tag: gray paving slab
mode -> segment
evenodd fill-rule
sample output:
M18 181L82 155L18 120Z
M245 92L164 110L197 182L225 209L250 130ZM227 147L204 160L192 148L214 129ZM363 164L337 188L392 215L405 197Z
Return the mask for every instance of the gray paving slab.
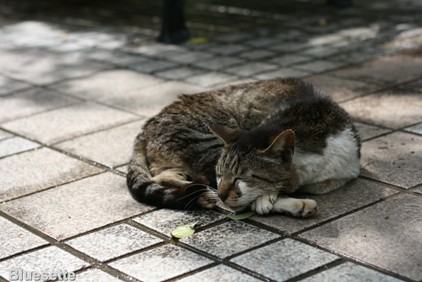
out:
M422 114L420 110L422 107L422 99L420 99L420 93L404 90L392 89L394 90L384 91L346 102L340 104L355 120L367 123L396 129L417 123L418 122L422 121Z
M339 68L344 66L345 65L341 62L332 62L324 60L314 60L316 61L307 62L294 65L291 67L293 68L301 70L312 73L317 73L326 72L333 69Z
M93 100L104 99L118 96L133 90L139 90L148 86L157 85L163 82L163 81L152 76L138 73L134 71L126 70L108 70L85 78L73 80L54 85L52 88L60 92L71 94L85 100Z
M258 50L253 50L241 53L240 55L239 53L239 57L250 60L261 60L270 57L272 57L275 53L270 51L257 49Z
M38 113L78 103L81 101L71 97L61 95L52 91L38 88L33 88L33 89L12 95L7 96L2 98L2 103L0 103L0 123L32 115Z
M196 85L200 87L208 88L213 86L216 85L229 82L237 79L237 76L224 74L223 73L215 72L206 72L206 73L195 76L190 77L185 81L187 82Z
M341 215L397 193L398 191L387 186L375 182L359 179L350 183L349 183L335 191L324 195L301 195L301 198L310 198L316 200L318 207L318 211L315 217L304 219L300 219L278 214L263 216L256 215L251 218L253 220L284 232L291 233L297 232Z
M76 238L65 242L76 249L98 260L103 261L109 260L125 254L133 252L161 242L162 240L127 224L121 224L110 227L85 235Z
M8 202L2 205L2 210L8 214L50 236L58 240L65 239L141 213L152 209L152 207L141 204L133 200L126 188L125 178L111 173L105 173L68 184Z
M251 63L246 63L242 65L231 67L227 69L226 70L226 71L235 75L241 76L245 77L254 75L260 73L276 69L278 67L275 65L266 63L256 62L249 62Z
M394 282L404 281L384 274L373 270L350 262L345 263L330 269L311 276L300 281L308 282L331 281L353 282L358 281L365 281Z
M309 56L305 56L301 54L291 54L287 55L277 56L267 61L270 63L280 65L280 66L285 67L300 63L306 62L312 60Z
M210 60L199 60L201 61L192 62L192 66L193 65L197 67L203 68L214 71L224 70L227 67L234 65L243 63L244 61L240 59L234 57L226 56L220 56L213 58Z
M159 77L171 80L182 80L195 75L199 75L205 71L197 68L195 68L182 66L180 67L172 68L168 70L161 71L156 73Z
M0 224L2 227L2 231L0 234L0 243L2 247L0 249L0 258L4 258L37 247L48 244L48 242L23 228L0 216Z
M173 68L178 65L177 64L172 62L167 61L153 60L147 60L149 61L138 62L140 63L131 64L129 67L137 72L146 73L148 74L158 72L167 69Z
M25 254L0 262L0 275L9 278L12 270L21 269L27 272L35 271L39 272L48 273L52 272L56 273L61 270L71 272L84 268L90 264L74 256L55 246L51 246Z
M177 81L170 81L161 84L142 89L142 91L137 90L125 93L121 93L120 95L101 100L101 102L107 104L127 110L138 114L144 117L150 117L160 112L160 110L169 104L177 100L177 97L182 94L190 94L203 92L204 88L186 83Z
M129 160L132 154L132 146L130 146L134 141L136 136L141 132L141 128L144 122L145 121L139 121L98 132L60 143L59 143L54 146L63 150L94 161L110 167L120 166L129 162ZM0 141L0 148L2 143Z
M14 135L10 133L0 129L0 140L2 140L13 137Z
M353 78L361 81L389 83L396 83L420 77L422 76L422 57L420 56L396 55L398 56L384 57L358 66L332 72L333 75L348 78Z
M219 265L206 270L205 270L181 279L176 281L185 282L194 282L201 281L206 282L225 281L252 282L256 282L261 281L251 276L246 274L227 266L223 265Z
M420 264L422 260L422 254L419 247L422 237L421 223L422 213L420 207L422 203L421 196L402 194L360 211L324 225L315 229L305 232L300 236L320 245L352 258L354 258L362 262L368 263L414 280L420 280L422 276Z
M364 124L359 122L355 122L354 124L360 135L362 141L376 137L380 135L385 134L391 132L391 130L389 129L381 128L376 126Z
M182 248L172 245L166 245L161 247L156 248L118 260L109 264L110 266L136 278L143 281L162 281L194 270L213 262L206 258Z
M81 272L76 274L76 280L74 281L81 282L99 282L97 281L106 282L117 282L121 281L121 280L109 274L98 269L88 269L87 271Z
M410 188L422 183L422 172L421 168L422 152L422 136L405 133L397 132L380 137L364 143L361 151L362 155L362 174L368 177L379 180L406 188Z
M24 138L18 137L13 137L0 141L0 158L14 154L26 151L40 147L41 145L37 143L31 141Z
M41 149L23 153L18 155L0 159L0 165L2 168L0 171L1 186L0 201L3 201L21 196L84 177L100 172L101 169L75 159L69 157L47 148L41 148Z
M38 85L43 85L48 84L62 80L90 75L106 68L105 64L99 64L91 61L87 61L81 56L77 54L55 54L44 52L33 52L35 51L25 52L22 51L18 52L14 51L0 51L0 65L2 65L0 72L13 78L29 82Z
M241 266L256 272L270 279L278 281L284 281L321 266L336 260L338 257L334 255L297 241L288 238L244 254L230 260L233 262Z
M415 125L405 128L405 132L406 131L419 134L422 135L422 123L418 123L420 124Z
M182 239L180 241L196 248L200 250L220 258L225 258L227 257L267 242L280 236L276 234L240 221L229 221L194 234L190 237ZM219 236L213 236L217 234Z
M304 79L321 89L331 97L332 97L334 101L339 102L352 99L377 90L380 86L373 84L357 81L339 78L322 74L323 75L313 75Z
M299 78L304 77L310 75L310 73L305 71L301 70L294 69L290 67L283 67L283 68L268 72L261 73L255 76L258 80L273 79L273 78L284 77L294 77Z
M209 47L209 51L214 52L218 54L228 56L240 53L241 52L247 51L249 49L248 47L243 45L244 44L219 44L215 46L210 48Z
M13 121L5 123L2 126L6 129L13 131L45 143L50 144L57 143L65 140L108 128L139 119L139 117L128 113L90 102L80 103L64 108L58 109Z
M185 211L166 209L161 209L140 216L133 219L134 221L139 223L164 235L171 237L171 231L172 231L179 226L190 224L197 222L197 227L204 227L219 220L225 219L225 216L221 214L214 211Z
M30 85L22 82L20 81L14 80L1 76L0 77L0 96L8 95L8 94L25 89L30 87Z

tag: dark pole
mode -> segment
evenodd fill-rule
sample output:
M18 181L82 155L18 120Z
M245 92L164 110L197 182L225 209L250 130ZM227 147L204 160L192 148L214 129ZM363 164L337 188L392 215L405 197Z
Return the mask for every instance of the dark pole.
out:
M161 32L157 39L159 42L176 44L181 43L185 41L190 38L190 34L185 24L184 9L184 4L183 0L163 0L163 12Z

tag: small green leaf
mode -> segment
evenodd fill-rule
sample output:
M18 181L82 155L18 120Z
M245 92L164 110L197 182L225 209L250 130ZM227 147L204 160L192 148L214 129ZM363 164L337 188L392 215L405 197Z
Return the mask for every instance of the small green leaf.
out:
M256 214L256 212L254 211L249 211L251 212L247 212L238 214L231 215L227 215L227 217L233 220L237 221L246 219Z
M192 235L193 233L194 235L196 224L197 224L196 222L194 223L189 225L185 225L179 226L172 231L171 234L173 237L181 239Z

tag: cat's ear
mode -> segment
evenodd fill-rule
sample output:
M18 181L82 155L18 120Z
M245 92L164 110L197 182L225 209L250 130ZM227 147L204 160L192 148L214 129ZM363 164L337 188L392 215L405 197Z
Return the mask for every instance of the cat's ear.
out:
M271 151L271 152L288 150L292 152L293 154L294 150L295 138L295 132L290 129L288 129L270 138L269 143L270 145L265 149L261 151L263 153Z
M238 129L234 129L220 125L216 124L209 124L208 126L211 132L222 141L224 142L225 146L227 146L235 142L240 137L243 132L242 130Z

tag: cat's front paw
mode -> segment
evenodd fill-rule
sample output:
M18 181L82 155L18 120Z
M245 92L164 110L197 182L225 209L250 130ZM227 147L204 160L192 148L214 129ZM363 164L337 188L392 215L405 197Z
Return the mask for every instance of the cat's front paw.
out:
M217 202L218 197L215 191L211 190L212 189L207 188L207 190L200 195L197 199L196 201L199 206L203 208L206 208L211 209L215 207Z
M275 202L276 202L278 194L276 193L271 193L273 194L269 194L258 197L252 204L251 209L261 215L270 213L270 212L273 208Z

